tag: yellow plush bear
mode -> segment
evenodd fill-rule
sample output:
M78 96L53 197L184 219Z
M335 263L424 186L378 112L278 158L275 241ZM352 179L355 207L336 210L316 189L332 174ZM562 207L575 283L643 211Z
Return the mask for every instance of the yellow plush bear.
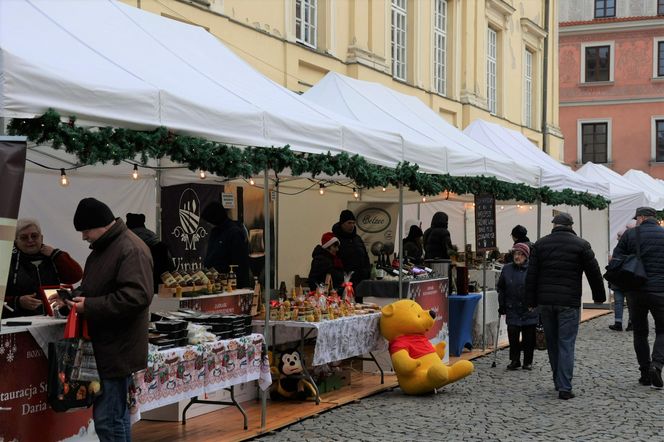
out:
M380 320L380 332L389 342L389 349L393 366L397 376L400 387L404 393L413 395L431 393L436 389L465 377L473 372L474 366L470 361L462 360L457 362L450 367L442 362L445 351L445 342L440 342L434 347L424 335L434 324L435 311L424 311L419 304L411 300L400 300L382 308L382 316Z

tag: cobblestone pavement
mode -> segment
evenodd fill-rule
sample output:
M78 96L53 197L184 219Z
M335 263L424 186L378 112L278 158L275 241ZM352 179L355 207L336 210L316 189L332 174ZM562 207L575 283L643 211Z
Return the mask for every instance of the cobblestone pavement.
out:
M354 441L527 441L569 440L580 441L664 441L664 419L662 412L664 392L637 384L639 373L633 349L631 332L614 332L607 328L613 321L613 315L606 315L581 324L577 343L573 388L576 398L566 401L558 399L552 380L546 352L536 351L533 371L506 371L509 356L507 348L498 352L498 367L492 369L493 354L474 360L476 370L470 377L445 387L440 394L420 397L405 396L398 388L335 409L293 425L275 433L261 437L260 441ZM651 345L654 328L651 320Z

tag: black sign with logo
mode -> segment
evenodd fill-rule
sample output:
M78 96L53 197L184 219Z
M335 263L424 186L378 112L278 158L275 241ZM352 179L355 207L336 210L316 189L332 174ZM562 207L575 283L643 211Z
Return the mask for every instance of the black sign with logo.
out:
M476 247L477 251L484 251L496 248L496 227L495 204L495 199L493 195L488 194L475 195L475 225Z
M162 240L169 246L174 262L175 269L186 271L202 268L207 246L208 236L213 226L201 219L201 212L206 205L213 201L220 201L223 185L184 184L165 187L161 188L161 204Z

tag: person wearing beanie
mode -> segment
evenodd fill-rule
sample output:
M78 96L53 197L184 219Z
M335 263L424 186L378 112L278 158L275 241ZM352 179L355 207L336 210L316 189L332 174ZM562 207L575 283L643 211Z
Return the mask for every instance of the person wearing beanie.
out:
M568 400L576 397L572 390L575 344L580 322L583 273L587 277L595 303L602 303L606 301L604 281L590 243L576 235L572 227L573 220L570 214L560 212L552 220L553 228L551 234L542 237L531 247L525 291L528 307L538 308L546 339L549 362L552 370L554 383L559 399Z
M450 259L449 251L453 249L450 233L448 229L448 215L444 212L436 212L432 218L431 225L424 233L423 239L425 259Z
M340 243L338 255L342 262L346 273L353 272L350 281L356 289L361 281L369 279L371 267L369 257L363 239L357 234L355 216L352 211L346 209L341 211L339 218L339 222L333 225L332 230L333 234L339 239ZM362 302L361 297L356 296L356 302Z
M40 298L42 286L57 286L61 284L73 284L81 280L83 271L78 263L67 253L43 242L43 236L39 222L35 219L27 218L17 220L14 245L11 256L6 292L5 301L9 307L3 311L2 318L41 315L45 313L44 298Z
M511 237L514 244L523 243L527 244L529 248L532 247L533 243L530 240L527 235L527 230L524 226L520 225L516 225L511 232ZM513 257L510 249L510 252L505 255L505 263L509 263L513 261Z
M120 218L115 219L109 207L104 203L93 198L85 198L79 202L74 217L74 227L90 245L91 252L86 261L84 274L80 287L73 291L73 300L57 301L74 309L87 320L97 367L102 383L103 393L95 398L93 404L93 417L97 436L103 441L123 439L131 440L129 415L127 397L132 373L145 369L147 365L149 310L154 291L153 282L153 266L150 250L140 238L130 231Z
M153 261L153 282L155 290L162 281L160 276L165 272L174 270L174 266L169 247L166 243L160 240L156 233L146 228L145 223L146 218L144 214L127 213L126 218L126 226L142 240L143 240L150 250Z
M320 245L316 245L312 253L312 260L308 280L309 286L311 290L316 290L317 286L326 282L328 273L331 276L333 287L339 291L344 281L344 273L343 264L338 255L340 243L339 239L331 232L325 232L322 236Z
M419 265L423 263L423 233L421 229L418 225L412 224L409 229L408 235L403 241L404 252L403 253L404 259L413 264Z
M204 258L204 267L213 268L221 273L230 273L230 265L236 266L234 271L237 277L237 288L243 288L250 287L250 269L249 244L245 228L238 222L229 218L226 210L219 201L213 201L203 209L201 217L214 226L209 234L206 252Z

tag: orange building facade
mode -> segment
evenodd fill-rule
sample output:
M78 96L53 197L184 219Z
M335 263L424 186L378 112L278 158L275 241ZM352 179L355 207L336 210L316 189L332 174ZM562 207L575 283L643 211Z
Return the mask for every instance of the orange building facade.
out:
M565 139L564 162L575 168L589 161L604 164L621 174L631 169L642 170L654 177L664 178L664 0L643 0L635 11L634 3L618 0L599 0L578 2L563 0L560 5L559 73L560 91L560 127Z

